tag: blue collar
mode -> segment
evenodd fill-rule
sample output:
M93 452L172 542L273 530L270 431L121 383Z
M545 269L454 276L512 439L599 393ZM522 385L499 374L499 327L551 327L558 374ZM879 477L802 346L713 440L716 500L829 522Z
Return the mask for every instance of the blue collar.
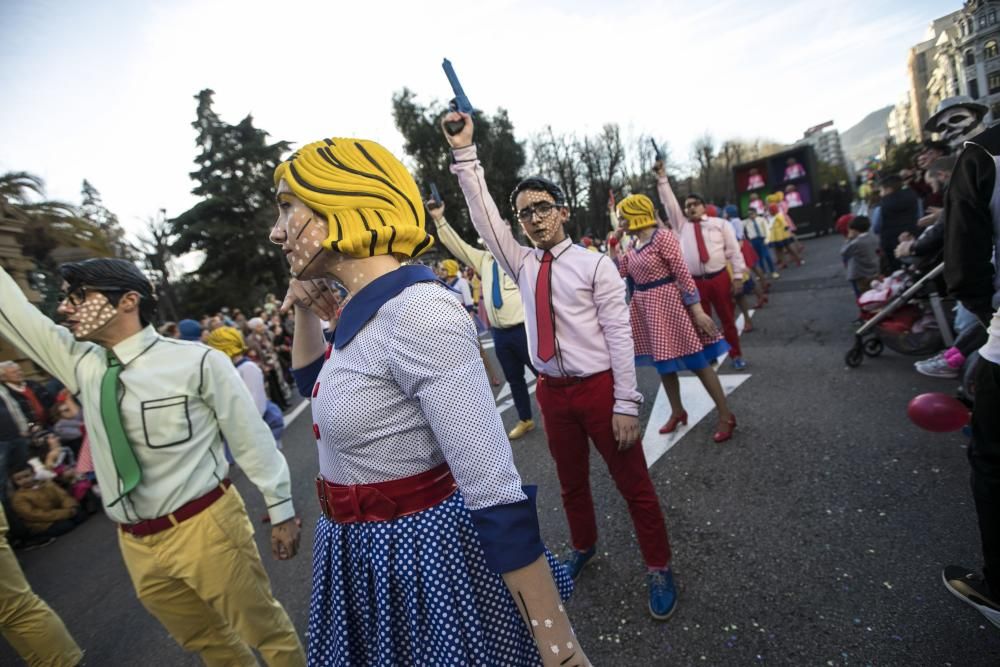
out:
M343 309L334 332L334 348L339 350L346 346L376 314L383 305L411 285L422 282L435 282L437 278L431 269L425 266L416 264L403 266L372 281L351 298Z

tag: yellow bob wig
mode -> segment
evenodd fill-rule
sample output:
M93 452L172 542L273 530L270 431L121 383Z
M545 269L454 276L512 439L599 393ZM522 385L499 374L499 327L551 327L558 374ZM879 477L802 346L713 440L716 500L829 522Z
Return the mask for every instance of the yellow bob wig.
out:
M324 248L356 258L393 254L415 257L432 246L434 239L425 229L425 213L421 195L412 177L404 166L382 146L372 141L348 138L331 138L309 143L276 168L274 175L275 185L284 179L294 194L312 209L324 217L328 224L328 235L322 244Z
M652 201L646 195L634 194L627 197L620 202L617 207L618 215L627 221L629 231L635 231L656 225L655 208Z
M206 337L204 341L206 345L222 352L231 358L244 353L247 350L244 339L240 331L232 327L224 326L211 331Z
M457 261L453 259L445 259L440 262L441 266L445 271L446 275L449 277L454 277L458 275L459 271L459 265Z

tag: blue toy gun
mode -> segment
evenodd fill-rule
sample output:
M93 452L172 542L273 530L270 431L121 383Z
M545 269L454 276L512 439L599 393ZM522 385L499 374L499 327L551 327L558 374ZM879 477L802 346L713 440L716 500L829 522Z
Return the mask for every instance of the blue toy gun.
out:
M475 111L464 91L449 59L445 58L442 63L442 67L451 86L455 96L449 103L450 110L471 114ZM454 135L460 132L465 126L465 121L464 119L456 121L449 121L444 124L449 135Z
M664 154L655 141L651 136L650 141L653 147L655 154L656 160L661 162L665 162L665 156Z
M438 190L435 184L431 182L430 186L431 198L435 204L435 208L440 207L443 203Z

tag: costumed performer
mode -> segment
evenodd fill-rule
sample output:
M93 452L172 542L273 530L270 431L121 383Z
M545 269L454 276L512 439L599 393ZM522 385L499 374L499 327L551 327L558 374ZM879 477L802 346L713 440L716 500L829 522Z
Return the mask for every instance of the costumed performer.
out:
M588 665L560 600L571 592L572 582L541 542L532 488L524 489L477 350L477 332L466 311L426 266L402 264L432 246L418 187L401 163L379 144L361 139L331 138L305 145L274 171L279 214L270 239L285 251L293 277L282 309L295 305L294 374L301 393L312 397L313 428L319 452L318 496L323 514L317 521L309 625L308 659L312 665ZM320 318L332 310L331 279L351 291L329 345L325 343Z
M663 163L657 160L653 168L657 178L658 195L675 227L683 255L700 294L702 307L711 318L713 309L718 313L724 336L730 347L732 367L737 370L745 369L748 363L743 359L733 306L734 296L742 292L746 266L738 243L729 223L722 219L706 216L706 205L701 196L693 193L686 196L683 210L672 190ZM731 426L735 428L734 418Z
M118 545L139 599L183 648L197 653L207 665L258 665L253 646L269 665L302 666L306 661L297 633L284 609L274 598L253 537L253 529L241 496L229 480L221 437L226 437L245 475L264 495L271 522L272 555L279 560L291 559L298 551L299 530L293 505L288 467L229 358L203 345L160 336L152 324L157 302L151 283L138 267L122 259L99 258L61 265L63 297L58 308L66 326L57 325L31 305L12 278L0 267L0 334L58 380L78 398L84 411L93 464L107 515L118 524Z
M682 254L678 240L672 231L657 227L653 202L646 195L628 196L618 204L617 213L622 222L616 234L620 239L626 231L636 236L638 242L624 254L612 249L611 255L631 289L630 318L635 346L636 366L652 366L656 368L671 406L671 417L658 431L662 434L672 433L681 425L686 425L688 418L682 402L678 372L687 369L697 375L719 410L719 426L712 438L717 442L728 440L733 434L728 424L733 420L722 385L711 363L730 348L722 338L714 322L701 307L699 293Z
M495 352L509 386L519 421L508 434L510 440L519 439L536 427L532 417L531 400L525 377L527 372L538 375L531 363L524 323L524 309L517 286L506 273L501 270L491 253L468 244L451 226L444 217L444 204L429 199L426 205L431 218L436 224L439 241L454 255L481 274L484 311L489 321Z
M452 149L452 171L458 178L474 226L501 267L517 283L525 306L526 326L533 365L540 373L536 392L550 451L555 461L574 550L565 563L574 579L595 555L598 533L589 480L590 439L604 460L618 490L627 503L647 570L648 609L654 618L665 621L676 608L677 597L672 574L670 545L659 499L649 475L641 443L638 413L643 398L636 386L633 343L623 282L610 258L574 244L564 229L570 214L563 191L551 181L535 176L522 180L510 195L510 203L533 247L519 244L489 193L473 139L473 122L469 114L455 112L446 115L441 123L464 121L463 129L455 136L443 131Z

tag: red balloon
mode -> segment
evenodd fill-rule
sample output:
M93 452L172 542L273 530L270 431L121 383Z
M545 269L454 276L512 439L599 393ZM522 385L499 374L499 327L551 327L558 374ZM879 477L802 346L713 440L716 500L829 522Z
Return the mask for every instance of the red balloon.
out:
M922 429L933 432L951 432L960 430L970 422L971 411L962 403L955 398L943 393L926 393L914 397L908 404L907 413L912 422Z

